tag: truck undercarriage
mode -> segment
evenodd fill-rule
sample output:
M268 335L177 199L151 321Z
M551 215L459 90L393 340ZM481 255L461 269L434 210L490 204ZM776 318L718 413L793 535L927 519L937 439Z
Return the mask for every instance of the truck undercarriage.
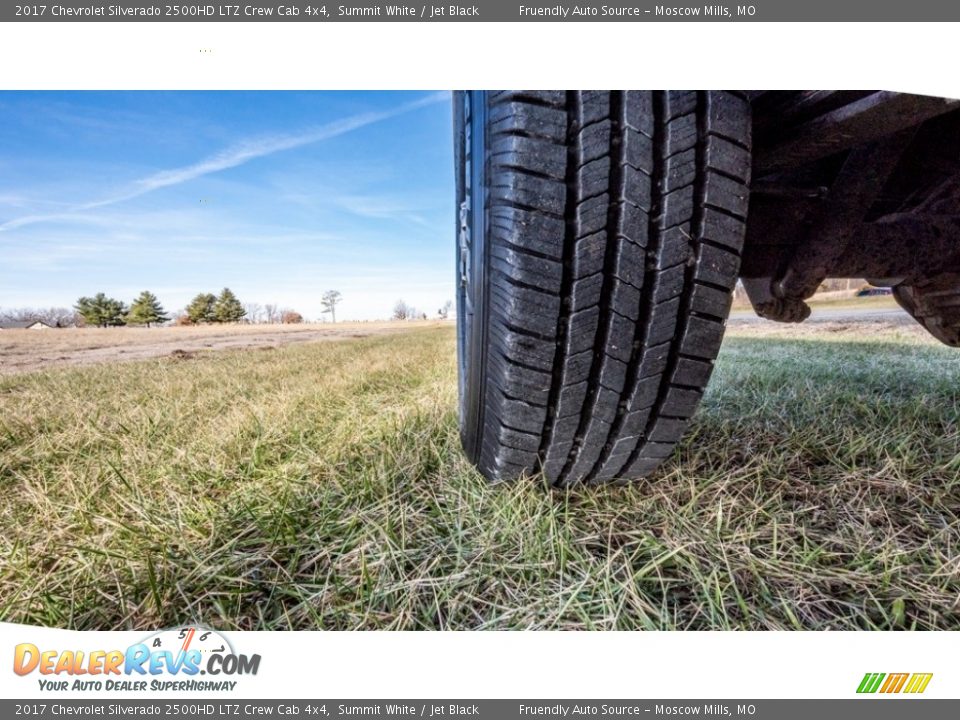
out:
M960 101L888 92L852 91L775 91L750 93L753 116L753 183L740 276L755 311L764 318L786 322L802 322L810 313L806 301L827 278L865 278L870 284L891 288L898 303L942 342L957 347L960 341Z

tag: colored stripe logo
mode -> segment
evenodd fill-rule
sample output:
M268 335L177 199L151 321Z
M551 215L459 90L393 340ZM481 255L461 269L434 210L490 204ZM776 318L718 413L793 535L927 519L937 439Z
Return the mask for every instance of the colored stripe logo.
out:
M872 694L876 693L887 694L903 693L908 694L919 694L924 692L933 676L933 673L871 673L867 672L864 676L856 691L859 694Z

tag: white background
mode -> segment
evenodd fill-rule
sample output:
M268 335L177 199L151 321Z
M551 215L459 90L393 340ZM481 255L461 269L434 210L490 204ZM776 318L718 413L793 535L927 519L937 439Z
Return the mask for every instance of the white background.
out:
M960 697L960 675L956 671L956 634L947 632L906 633L856 632L591 632L299 632L224 633L238 654L261 654L261 667L256 677L239 678L236 693L218 693L222 698L485 699L695 698L699 699L852 698L865 672L934 672L934 676L923 696L897 696L903 699ZM29 641L43 650L123 650L147 636L146 632L73 632L0 624L0 697L122 698L128 696L84 693L52 695L38 691L38 671L20 678L11 672L15 644ZM162 675L161 680L190 679L183 676ZM198 680L212 680L211 676L193 676ZM879 695L859 697L890 700Z
M510 86L603 88L880 89L960 97L957 51L960 36L951 24L586 23L322 24L47 23L0 26L0 89L441 89ZM931 633L260 633L230 634L237 651L263 655L261 674L242 682L237 697L578 697L754 697L851 697L865 672L934 672L925 697L960 697L954 633ZM122 649L147 633L72 633L0 624L0 695L11 697L38 696L36 675L18 679L9 670L15 643L30 642L52 649Z

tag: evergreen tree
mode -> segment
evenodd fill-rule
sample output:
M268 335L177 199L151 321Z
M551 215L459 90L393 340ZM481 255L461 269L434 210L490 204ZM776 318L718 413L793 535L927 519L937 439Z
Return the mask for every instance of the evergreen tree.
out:
M108 297L102 292L92 297L81 297L75 305L75 309L88 325L99 327L121 326L125 324L125 319L127 312L126 308L121 301Z
M94 326L99 326L99 314L96 309L94 299L85 296L80 298L74 306L74 308L78 314L83 320L85 325Z
M143 291L138 298L134 300L130 307L127 317L128 322L134 324L146 324L148 328L152 324L167 322L169 318L166 314L157 297L149 291Z
M220 296L216 299L214 310L216 321L225 323L238 322L246 315L245 309L233 292L228 288L224 288L221 292Z
M213 294L207 293L200 293L189 304L186 309L186 313L191 323L196 324L217 322L215 307L217 300Z

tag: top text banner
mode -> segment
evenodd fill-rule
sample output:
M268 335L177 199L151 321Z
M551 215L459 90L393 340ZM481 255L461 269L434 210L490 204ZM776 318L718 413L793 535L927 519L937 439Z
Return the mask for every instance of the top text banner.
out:
M254 22L459 22L514 22L518 21L547 22L732 22L757 21L810 22L918 21L935 22L960 21L960 3L946 3L941 0L874 0L870 2L859 0L754 0L754 4L665 4L635 0L609 0L605 2L531 2L515 0L483 0L476 3L443 4L367 2L355 0L346 4L326 3L322 0L274 2L270 0L235 4L208 2L171 4L146 1L62 0L58 2L0 4L0 22L102 22L106 21L165 22Z

